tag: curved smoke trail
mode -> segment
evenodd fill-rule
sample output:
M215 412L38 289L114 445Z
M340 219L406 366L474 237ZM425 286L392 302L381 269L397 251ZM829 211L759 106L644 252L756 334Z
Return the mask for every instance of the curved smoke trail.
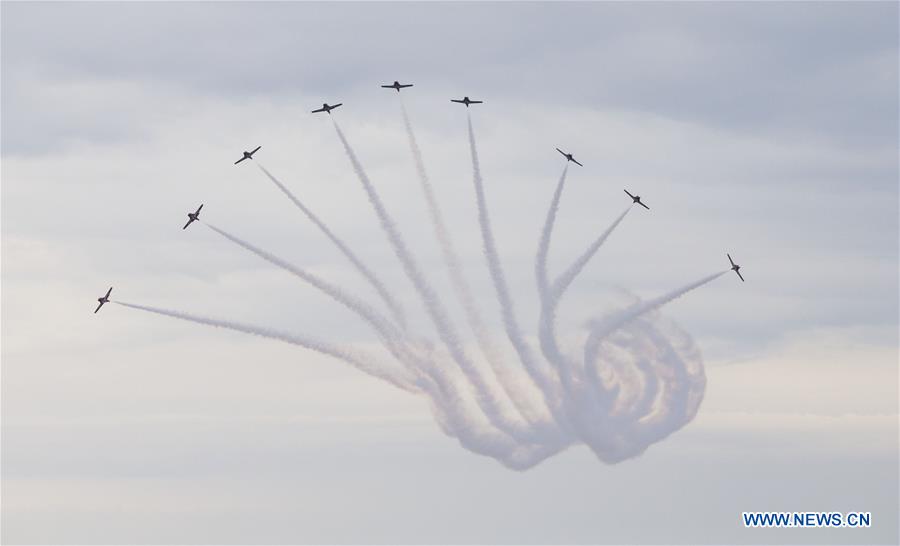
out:
M719 278L731 270L727 269L705 277L648 301L639 302L602 320L594 320L590 331L592 337L602 337L611 332L646 313L658 309L669 302ZM588 352L585 348L585 362L589 362L593 359L587 358ZM591 338L588 338L587 347L592 344Z
M624 219L632 207L628 206L616 219L564 272L559 275L553 283L552 292L556 299L560 299L568 287L596 253L615 229Z
M448 270L452 284L464 310L469 326L475 337L481 351L490 365L495 377L520 416L532 424L542 420L542 416L538 415L527 394L518 388L517 378L512 371L503 365L499 350L490 338L469 284L463 273L459 258L446 225L427 173L421 152L402 97L400 101L403 120L416 169L436 238L441 249L444 262ZM480 381L487 383L486 378Z
M552 234L561 198L565 185L568 168L567 161L550 202L540 238L534 264L537 290L541 304L538 326L540 347L543 355L554 365L566 394L565 398L566 402L565 407L570 420L577 431L584 437L584 406L593 406L593 401L586 397L578 390L574 374L578 372L577 365L560 350L555 330L555 314L559 299L551 289L547 271L547 262Z
M662 323L656 313L646 312L603 338L604 351L601 358L590 365L593 375L600 383L601 390L611 398L606 406L597 406L586 418L585 441L600 459L608 463L615 463L638 455L654 443L660 441L692 420L702 400L706 382L699 351L689 336L674 325ZM629 373L636 379L628 380Z
M331 231L324 222L307 207L282 183L261 164L257 162L258 167L305 216L333 243L375 290L388 307L401 328L406 329L406 320L402 307L397 300L373 271L366 266L346 244Z
M467 449L509 462L514 468L516 464L535 464L550 455L532 446L523 446L510 438L505 438L479 428L471 416L459 410L463 403L453 382L437 364L433 355L430 360L414 354L413 350L407 346L402 336L389 321L365 303L334 286L284 260L241 239L211 224L205 225L228 240L302 279L354 312L375 328L381 335L387 349L412 372L420 372L425 375L416 375L417 384L422 389L428 391L432 399L442 401L447 428ZM212 324L210 320L191 318L196 322ZM178 318L185 318L184 314L167 313ZM257 333L258 330L245 329L249 333ZM239 329L231 325L232 329Z
M420 270L418 265L406 245L392 218L384 206L376 189L369 179L362 165L336 121L332 120L337 134L351 163L353 169L361 183L398 260L421 298L441 340L447 348L454 360L473 385L476 392L476 401L491 422L504 432L515 437L521 437L529 432L523 428L522 423L512 418L503 406L502 399L483 378L476 367L464 352L463 345L438 297Z
M292 264L229 233L211 224L203 222L206 226L228 240L298 277L344 306L359 316L373 328L380 337L386 349L412 371L421 371L423 367L412 354L409 344L401 332L385 317L365 302L354 296L347 294L343 290Z
M420 386L416 385L415 379L411 377L403 370L391 369L372 357L349 349L301 336L263 327L230 321L210 318L182 312L118 301L114 303L130 308L149 312L209 326L237 331L262 337L274 339L309 349L344 361L372 376L386 381L399 388L409 392L420 392Z
M604 318L591 321L586 337L558 338L555 325L557 308L567 289L625 217L630 206L551 284L547 266L553 229L568 171L564 169L552 198L539 241L534 269L541 305L538 329L541 354L536 353L521 331L493 235L471 117L467 117L474 186L484 255L500 308L505 332L525 372L511 376L495 355L470 286L466 280L431 184L407 112L403 107L404 125L436 236L467 319L493 371L480 369L470 360L444 306L414 258L338 124L333 125L394 252L434 324L442 345L413 336L403 327L402 307L375 274L279 181L260 165L261 170L342 252L383 298L397 322L391 320L364 300L276 256L207 223L217 234L298 277L352 311L373 328L396 361L386 364L350 349L266 328L122 302L123 306L208 325L280 340L338 358L397 387L425 397L440 428L467 449L493 458L512 469L525 470L578 442L587 445L602 462L615 463L637 455L689 422L696 415L706 387L701 355L690 336L661 318L657 310L664 304L726 273L717 273L646 302L639 301ZM581 352L571 351L576 341Z
M556 366L569 400L568 410L577 429L583 434L586 424L583 418L584 413L603 407L607 404L607 394L597 387L590 396L577 388L574 374L582 374L586 371L576 362L564 355L559 347L556 331L556 315L559 304L567 288L626 215L630 207L625 210L551 286L548 279L547 262L550 241L566 177L567 170L564 170L559 182L548 210L535 261L535 273L538 293L541 301L541 308L538 326L541 349L546 358Z
M561 411L561 394L558 386L541 367L530 346L525 342L516 318L513 304L496 248L487 207L471 116L467 114L467 124L473 171L473 181L475 189L479 222L483 243L483 249L496 294L501 307L502 316L507 336L531 378L538 386L545 404L561 428L567 427Z
M730 270L726 270L708 276L646 302L640 302L633 305L604 319L592 321L591 329L584 350L584 359L585 365L589 365L596 360L600 343L606 336L642 315L655 310L669 302L720 277Z
M541 304L541 316L539 322L539 340L543 354L557 369L564 388L570 393L573 391L572 377L570 371L570 364L560 352L553 328L553 321L548 319L552 314L553 303L547 273L547 260L552 233L561 197L565 184L568 168L567 162L559 179L550 204L540 238L535 261L535 273L537 288Z
M400 343L402 335L390 321L369 305L357 297L349 295L341 289L294 265L231 234L209 223L204 223L207 227L228 240L253 253L276 266L285 270L296 276L330 297L362 318L368 323L381 335L393 343Z

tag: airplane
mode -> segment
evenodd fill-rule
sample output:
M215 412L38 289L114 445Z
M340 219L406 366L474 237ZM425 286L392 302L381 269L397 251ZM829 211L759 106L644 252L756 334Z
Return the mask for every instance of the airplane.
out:
M456 99L451 99L451 102L459 103L461 104L465 104L467 108L472 104L480 104L484 102L482 101L470 100L468 96L465 96L464 98L460 100Z
M247 159L252 159L253 154L254 154L262 147L258 145L255 149L249 152L245 151L243 153L243 157L234 163L236 165L241 162Z
M556 148L556 150L567 158L567 161L570 161L575 163L580 166L584 166L581 163L574 159L573 155L564 152L558 148Z
M95 315L97 313L104 304L109 302L109 298L112 288L111 286L105 296L98 298L99 305L97 307L95 311Z
M330 115L331 110L336 108L342 105L342 103L340 103L333 105L329 106L327 103L323 103L322 108L316 109L310 112L314 113L325 112L326 112Z
M192 213L188 213L189 221L184 225L183 230L187 228L191 223L199 219L199 215L201 210L203 206L203 204L201 204L196 211Z
M641 200L640 196L636 196L631 194L631 193L626 190L624 190L627 195L632 199L633 203L636 203L642 206L648 210L650 210L649 207L644 204Z
M397 81L394 81L393 84L389 85L381 85L382 88L390 88L394 89L399 93L401 88L406 88L411 87L414 85L412 84L401 84Z
M730 254L726 254L731 264L731 270L735 271L736 273L742 281L743 283L744 279L739 271L741 267L741 266L734 263L734 262L730 256Z

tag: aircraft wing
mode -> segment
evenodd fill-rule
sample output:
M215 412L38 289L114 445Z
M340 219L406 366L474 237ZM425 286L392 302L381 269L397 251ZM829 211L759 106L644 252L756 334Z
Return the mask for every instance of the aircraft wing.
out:
M630 198L634 199L634 196L627 191L628 190L623 190Z
M248 158L244 157L242 157L242 158L235 162L234 164L236 165Z
M110 287L105 297L106 298L108 298L109 297L111 293L112 287Z
M638 201L638 204L645 208L645 209L650 210L650 208L642 202Z
M740 279L741 279L743 283L746 280L742 277L741 272L736 270L735 272L737 273Z
M469 103L472 104L479 104L483 103L483 101L477 100L470 100Z
M456 99L450 99L451 102L465 104L465 101Z
M578 165L583 167L583 165L579 162L573 158L572 161L573 162Z
M189 219L187 223L184 225L183 230L185 229L194 221L192 217L191 219Z
M406 88L411 87L414 85L412 84L400 84L399 87L402 88Z
M732 266L734 266L735 265L731 257L730 258L730 254L726 254Z
M195 213L195 214L199 214L202 208L203 208L203 204L201 204L198 208L196 212Z
M392 88L392 89L396 87L392 85L381 85L382 88Z
M315 113L324 112L327 110L324 108L318 108L320 109L316 109L312 111L311 112L311 113Z
M102 303L101 301L95 310L95 315L98 312L103 305L103 301Z
M249 152L250 154L251 155L255 153L260 149L261 149L261 146L257 146L253 151Z
M342 106L342 103L338 103L332 106L329 108L334 109L338 107Z

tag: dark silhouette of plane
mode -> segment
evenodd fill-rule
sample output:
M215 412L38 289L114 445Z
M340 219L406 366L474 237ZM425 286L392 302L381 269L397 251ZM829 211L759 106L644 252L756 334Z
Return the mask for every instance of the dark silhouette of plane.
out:
M183 230L187 228L191 223L199 219L199 215L201 210L203 206L203 204L201 204L196 211L192 213L188 213L189 221L184 225Z
M342 106L342 103L338 103L334 105L329 106L327 103L323 103L322 108L316 109L310 112L314 113L325 112L327 112L330 116L331 110L340 107L338 106Z
M567 161L571 161L580 166L584 166L581 163L574 159L573 155L564 152L558 148L555 149L564 156L566 157Z
M624 190L627 195L632 199L633 203L636 203L642 206L648 210L650 210L649 207L642 202L640 196L636 196L631 194L631 193L626 190Z
M484 102L482 101L470 100L469 97L465 96L462 100L456 99L451 99L451 102L463 104L465 104L467 108L472 104L480 104Z
M392 83L394 84L386 85L381 85L382 88L389 88L394 89L399 93L401 88L406 88L411 87L414 85L412 84L401 84L397 81L396 80Z
M736 264L735 264L730 255L731 254L726 254L731 264L731 270L735 271L743 283L744 279L741 274L740 271L741 266Z
M245 151L243 153L243 157L234 163L236 165L241 162L247 159L252 159L253 154L254 154L262 147L258 145L255 149L249 152Z
M99 304L95 310L95 314L97 313L104 304L109 302L109 298L112 288L111 286L106 294L106 295L98 299Z

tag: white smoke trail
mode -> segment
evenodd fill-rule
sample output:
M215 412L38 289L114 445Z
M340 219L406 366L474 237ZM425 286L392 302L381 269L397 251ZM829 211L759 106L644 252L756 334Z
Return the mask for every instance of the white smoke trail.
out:
M388 307L401 328L406 329L406 320L402 307L397 300L373 271L366 266L347 245L330 230L325 223L306 206L281 182L266 169L262 164L257 162L257 166L308 219L330 240L377 292Z
M354 296L349 295L341 289L294 265L233 235L208 223L203 223L208 227L223 237L275 265L291 273L319 290L358 315L378 333L386 349L412 372L422 372L428 374L431 380L439 381L446 391L450 391L444 379L429 373L428 366L424 365L424 361L420 356L416 356L407 339L403 335L389 320L365 302Z
M594 400L587 399L583 392L578 389L573 375L577 370L577 364L570 359L560 350L555 330L555 314L559 299L550 287L547 270L547 262L552 234L561 198L565 185L568 166L567 162L558 182L549 206L544 225L540 237L534 265L537 290L541 304L540 316L538 325L539 341L542 353L555 367L565 393L564 404L569 420L583 438L585 434L585 416L595 404Z
M114 303L131 308L176 318L187 321L219 328L227 329L281 341L306 348L344 361L372 376L382 379L403 390L415 393L421 391L421 386L404 370L391 368L380 363L370 355L366 355L353 350L305 337L276 330L248 324L205 317L188 313L118 301Z
M542 353L555 368L565 393L564 406L570 420L578 432L583 436L583 407L587 403L577 390L573 374L575 363L570 361L560 350L555 331L555 312L557 300L550 289L547 271L547 259L554 225L566 179L568 168L567 162L559 179L550 204L539 240L538 248L535 259L535 274L537 290L541 304L540 316L538 325L539 341Z
M540 238L535 263L535 274L541 302L539 337L543 354L556 366L566 393L567 411L578 433L602 460L617 461L639 454L650 444L663 438L690 420L694 415L686 410L690 384L684 371L683 361L649 323L644 325L641 335L632 335L625 345L630 351L627 366L619 365L620 373L630 373L634 379L631 383L623 382L624 376L620 376L615 390L609 390L599 377L601 365L596 362L603 335L593 331L586 342L584 366L580 368L560 350L555 331L556 309L566 289L625 216L630 208L625 210L613 223L551 287L548 280L547 261L552 233L566 177L565 169L554 192ZM633 314L626 313L617 321L610 322L608 333L615 333L621 338L621 328L632 320L711 280L714 276L632 309ZM617 368L606 365L606 374L614 373ZM586 374L587 381L572 376ZM631 324L630 330L636 330L640 325ZM656 408L657 396L663 399ZM615 412L616 407L626 408Z
M460 402L439 389L434 389L417 378L410 377L407 371L389 368L377 362L373 357L312 339L258 326L216 319L170 310L116 301L115 303L128 307L210 326L227 329L278 340L296 345L340 359L375 377L382 379L401 389L414 393L428 393L429 397L444 408L449 408L449 412L444 416L447 432L457 437L461 444L468 449L502 460L511 458L507 466L515 467L532 466L547 456L541 457L542 452L535 449L522 449L511 441L498 442L496 436L479 431L469 417L455 410L460 407Z
M577 413L572 417L578 428L583 429L584 423L579 414L584 412L585 406L592 406L597 410L597 404L604 404L602 397L584 398L575 387L573 374L584 371L578 369L578 363L568 358L560 351L556 333L556 315L559 304L567 288L626 215L630 207L623 212L555 282L551 288L549 283L546 265L554 223L565 181L566 170L564 170L557 187L550 205L542 232L535 262L535 271L538 291L541 302L541 309L539 321L539 338L542 351L546 358L556 365L563 385L566 390L570 405L569 411Z
M369 305L357 297L349 295L341 289L290 263L235 236L209 223L203 223L209 228L223 237L275 265L291 273L316 288L355 313L366 321L380 334L395 345L401 343L402 335L390 321Z
M558 424L564 428L567 424L561 412L561 395L558 385L548 376L530 347L524 340L515 315L514 306L508 288L494 240L487 207L471 116L467 113L468 134L473 168L473 179L478 210L478 216L483 242L483 249L488 267L501 309L504 324L507 336L529 375L539 388L547 408L553 415Z
M304 280L356 314L374 329L397 362L382 363L352 349L261 327L122 302L123 306L283 341L338 358L397 387L425 397L440 428L468 450L494 458L511 469L526 470L577 442L586 444L603 462L615 463L637 455L686 424L695 416L705 392L705 379L700 352L686 333L662 320L657 311L664 304L728 272L717 273L647 302L638 302L603 319L590 322L590 330L577 338L582 352L573 357L571 345L563 347L556 333L556 312L564 293L624 218L630 206L551 284L547 269L552 233L567 175L568 163L558 182L539 241L534 269L541 305L538 336L545 362L521 333L491 226L471 117L468 117L468 134L483 250L500 307L505 331L525 372L511 377L496 355L434 194L405 106L403 117L417 171L436 236L467 319L495 375L478 368L469 357L441 301L407 247L402 236L337 123L335 129L396 256L425 307L443 345L410 334L403 326L403 309L377 276L316 216L260 164L261 171L339 248L384 300L396 321L372 307L368 302L276 256L207 223L210 229L232 242Z
M689 367L688 363L695 359L686 357L692 352L699 363L699 352L688 339L685 344L686 334L670 330L664 334L660 329L645 329L644 332L650 344L656 348L658 355L657 363L665 363L665 368L669 373L657 373L655 377L659 378L660 394L653 409L647 411L635 421L635 433L639 440L647 444L660 441L691 420L696 414L705 391L706 378L701 365ZM676 347L672 340L682 340L682 347ZM643 326L647 321L638 321L638 327Z
M577 259L554 281L552 291L555 298L560 299L568 287L571 283L583 269L604 243L609 236L624 219L632 207L628 206L620 215L584 252L581 256Z
M535 263L535 273L537 288L541 303L541 316L539 324L539 339L543 353L548 360L556 366L564 387L567 391L572 392L571 377L569 371L569 364L559 350L553 327L552 315L555 307L549 285L547 270L547 260L552 233L561 197L565 184L568 167L568 161L560 177L550 204L540 238Z
M552 454L543 449L520 445L513 441L479 429L471 417L460 410L463 406L454 393L441 385L435 387L417 377L412 377L407 371L387 367L368 355L359 354L351 350L293 334L248 324L210 318L172 310L115 301L119 305L180 319L205 325L237 331L290 343L340 359L375 377L386 380L397 387L412 393L424 393L442 410L440 414L447 433L457 438L463 446L472 451L496 458L512 468L524 468L532 466Z
M535 271L537 282L539 289L545 292L549 284L547 276L547 258L549 251L549 246L561 196L565 186L568 168L568 161L562 172L549 207L542 232L539 241L537 256L535 263Z
M730 270L725 270L706 277L651 300L635 304L630 307L602 320L596 320L592 322L590 334L585 344L584 355L584 361L586 366L596 361L599 345L603 338L632 320L657 309L669 302L689 292L714 280L728 272Z
M613 395L615 403L588 414L585 441L600 459L608 463L615 463L640 454L653 443L660 441L692 420L698 410L705 388L705 377L699 352L688 335L672 324L664 325L653 312L648 312L616 330L603 340L604 348L601 359L590 368L598 375L603 374L614 382L618 374L619 386L604 390ZM621 375L630 369L644 375L646 380L642 386L622 382ZM627 398L631 399L630 405L622 405ZM617 353L622 360L617 362Z
M423 159L406 107L401 97L400 101L403 120L416 169L436 238L441 248L442 256L456 294L462 304L468 323L485 358L490 365L495 377L514 406L519 415L531 423L535 423L542 419L533 406L527 393L518 388L517 377L503 363L498 349L490 338L469 284L463 273L459 258L443 218L442 212L428 176ZM488 379L480 379L486 384Z
M361 183L398 260L421 298L441 340L447 348L453 359L474 386L476 393L476 401L490 421L505 433L519 437L526 433L522 428L520 423L511 418L505 411L498 395L483 379L478 370L465 353L463 346L452 324L437 295L427 281L405 243L393 220L384 206L375 188L369 179L363 167L336 121L332 120L337 134L351 163L353 169Z

